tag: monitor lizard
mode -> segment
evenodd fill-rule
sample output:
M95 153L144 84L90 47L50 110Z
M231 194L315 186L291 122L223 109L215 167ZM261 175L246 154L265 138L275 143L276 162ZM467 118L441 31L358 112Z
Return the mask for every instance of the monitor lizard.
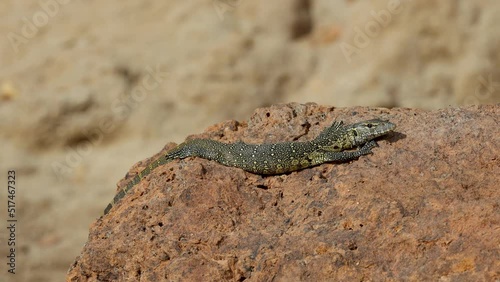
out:
M336 121L329 127L325 129L313 140L301 142L297 141L262 144L249 144L241 141L230 144L208 139L193 139L180 144L150 164L133 178L114 198L105 209L104 214L108 213L113 206L125 196L128 192L154 169L175 159L181 159L189 157L199 157L217 162L226 166L236 167L255 174L270 175L282 174L329 162L340 162L353 160L363 155L372 153L371 149L377 145L374 139L392 132L396 125L388 121L373 119L344 126L342 121ZM358 150L349 150L356 147Z

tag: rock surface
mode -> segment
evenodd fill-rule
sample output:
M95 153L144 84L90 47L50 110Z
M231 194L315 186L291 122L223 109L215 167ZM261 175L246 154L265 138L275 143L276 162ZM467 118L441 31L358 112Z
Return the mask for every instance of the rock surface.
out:
M327 164L283 175L264 177L202 159L192 158L174 161L158 168L142 181L107 215L98 219L91 227L88 241L68 272L67 281L315 281L336 280L355 281L385 278L391 280L493 281L500 278L500 212L499 165L500 131L499 127L500 105L476 106L429 111L399 108L332 108L310 104L287 104L258 109L246 123L231 121L212 126L196 137L212 138L226 142L241 140L254 143L312 139L335 119L349 123L376 117L388 119L397 124L396 132L379 141L374 153L349 163ZM145 161L136 164L118 186L125 186L130 177L175 144L169 143L160 153Z

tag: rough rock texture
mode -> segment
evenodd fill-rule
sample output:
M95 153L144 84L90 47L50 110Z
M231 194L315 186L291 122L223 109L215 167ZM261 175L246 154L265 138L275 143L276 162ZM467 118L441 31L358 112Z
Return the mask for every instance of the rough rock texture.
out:
M98 219L91 227L88 241L67 274L67 281L245 281L323 281L327 279L353 281L386 279L391 280L475 281L500 279L500 191L499 187L500 105L474 106L431 111L397 108L331 108L310 104L289 104L258 109L247 122L227 122L212 126L204 133L197 136L232 142L241 139L247 142L270 142L311 139L335 119L351 122L378 117L388 119L398 125L396 132L380 141L373 154L349 163L323 165L283 175L263 177L199 158L178 160L160 167L140 183L106 216ZM132 167L128 178L119 183L120 187L161 153ZM171 142L162 152L174 147Z

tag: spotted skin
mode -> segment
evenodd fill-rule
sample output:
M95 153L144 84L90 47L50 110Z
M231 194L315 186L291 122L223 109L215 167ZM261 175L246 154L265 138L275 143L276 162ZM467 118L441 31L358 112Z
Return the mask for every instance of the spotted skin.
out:
M288 142L264 144L248 144L240 141L235 143L229 144L207 139L194 139L181 144L152 163L132 179L114 198L104 211L104 215L138 183L153 170L157 167L176 159L181 159L189 157L199 157L217 162L224 165L235 167L257 174L270 175L286 173L329 162L338 162L349 161L370 153L372 148L376 146L374 139L392 132L396 126L388 121L373 119L346 126L341 122L335 122L311 141L301 142ZM357 147L357 150L349 150Z

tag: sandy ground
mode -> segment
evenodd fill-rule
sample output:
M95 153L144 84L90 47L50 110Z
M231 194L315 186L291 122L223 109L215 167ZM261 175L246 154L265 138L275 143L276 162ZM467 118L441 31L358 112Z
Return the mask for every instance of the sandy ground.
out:
M167 142L181 142L187 135L200 132L212 124L230 119L245 120L257 107L286 102L310 102L339 106L362 105L434 109L451 106L500 102L500 45L500 1L327 1L237 1L225 0L203 1L99 1L41 0L37 1L0 1L0 116L0 200L1 237L0 254L0 281L61 281L87 238L89 224L97 218L114 195L116 184L134 163L157 153ZM6 267L10 253L7 239L12 235L7 229L7 173L14 169L16 176L15 275L8 273Z

